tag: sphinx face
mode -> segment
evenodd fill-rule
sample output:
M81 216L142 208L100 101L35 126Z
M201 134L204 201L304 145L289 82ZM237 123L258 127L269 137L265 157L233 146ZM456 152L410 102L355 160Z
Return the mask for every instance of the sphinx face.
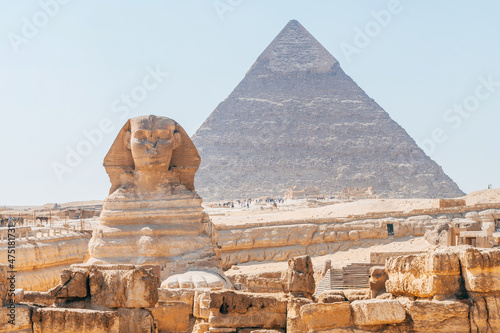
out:
M128 139L128 147L130 148L134 162L136 171L137 170L163 165L169 166L173 152L180 144L180 137L179 133L175 132L176 128L175 122L170 119L160 118L153 116L146 116L134 118L130 120L131 130Z

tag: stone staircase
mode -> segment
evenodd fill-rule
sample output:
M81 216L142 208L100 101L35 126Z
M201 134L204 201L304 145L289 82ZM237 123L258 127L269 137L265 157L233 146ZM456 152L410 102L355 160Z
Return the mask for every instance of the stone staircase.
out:
M355 289L362 289L369 288L370 268L378 264L364 263L352 263L340 269L329 269L323 278L318 284L315 295L318 295L325 291L332 290Z

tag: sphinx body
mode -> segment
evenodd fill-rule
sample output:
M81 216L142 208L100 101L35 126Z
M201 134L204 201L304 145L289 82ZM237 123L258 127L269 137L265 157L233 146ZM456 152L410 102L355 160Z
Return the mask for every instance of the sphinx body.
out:
M88 264L160 264L162 279L175 276L172 280L179 281L194 278L184 273L191 271L213 272L224 280L220 260L220 253L211 235L211 223L201 206L202 200L194 190L194 175L200 163L198 152L185 132L176 122L166 117L146 116L130 119L123 127L103 162L112 184L109 196L105 199L98 225L89 244L89 257Z

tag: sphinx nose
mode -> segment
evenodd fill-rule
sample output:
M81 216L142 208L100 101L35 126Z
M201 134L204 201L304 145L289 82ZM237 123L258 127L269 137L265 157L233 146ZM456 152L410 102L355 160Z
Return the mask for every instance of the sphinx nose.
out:
M157 144L157 140L148 140L146 144L147 149L149 149L156 148Z

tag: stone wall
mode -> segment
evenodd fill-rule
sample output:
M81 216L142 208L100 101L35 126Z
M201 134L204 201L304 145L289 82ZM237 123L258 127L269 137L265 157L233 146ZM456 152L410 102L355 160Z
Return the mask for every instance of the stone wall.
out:
M370 252L370 262L371 264L375 264L384 265L386 260L393 257L407 255L411 255L420 254L423 252L421 251L411 251L409 252Z
M38 232L27 237L25 233L17 233L20 238L15 239L15 261L14 263L16 272L16 287L26 290L46 291L59 283L59 276L62 270L69 267L71 264L82 263L86 257L88 243L90 238L90 234L83 232L76 232L57 233L54 229L47 233ZM0 245L0 263L8 263L8 241L4 240Z
M465 207L455 207L414 211L409 213L385 213L370 214L342 219L317 219L290 221L281 221L270 223L246 223L238 225L215 225L216 240L221 248L223 268L227 269L233 265L253 261L284 261L299 255L324 255L337 251L360 245L367 246L391 242L395 239L410 236L423 236L427 230L431 230L438 224L444 222L449 223L466 220L491 223L500 218L499 204L493 205L480 205ZM393 235L388 233L388 225L392 225Z
M230 290L190 289L159 289L159 266L114 265L92 266L75 265L61 274L60 284L48 292L27 292L15 299L15 326L7 321L12 308L6 289L0 288L0 298L5 303L1 309L0 332L124 332L185 332L195 333L216 332L239 333L367 332L500 332L500 249L478 249L461 247L389 259L385 267L387 274L378 276L379 283L385 281L387 292L380 294L369 290L329 291L317 296L310 296L315 284L309 257L305 256L290 260L285 282L285 292L266 294ZM0 285L6 285L6 270L0 269Z

